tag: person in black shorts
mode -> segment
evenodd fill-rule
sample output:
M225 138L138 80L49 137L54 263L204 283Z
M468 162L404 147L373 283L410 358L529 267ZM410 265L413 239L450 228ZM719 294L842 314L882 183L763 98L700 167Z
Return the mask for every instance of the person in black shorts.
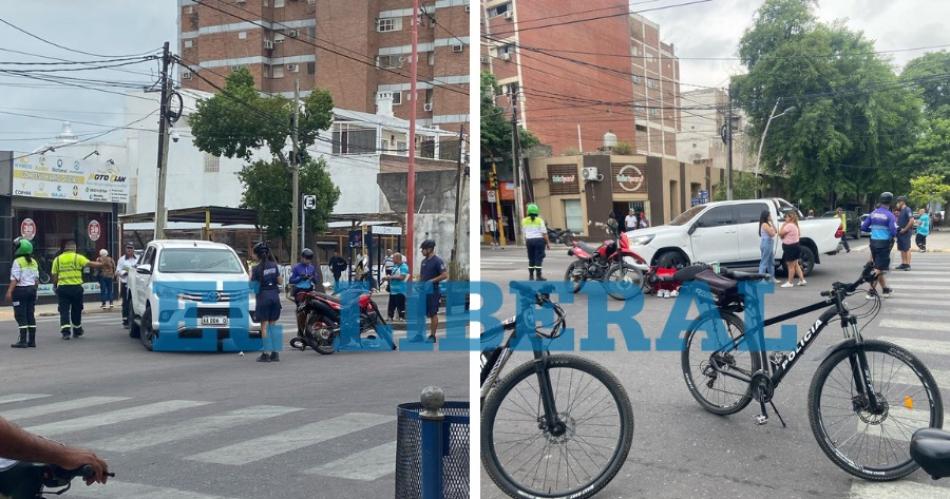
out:
M889 192L885 192L880 195L879 207L870 214L861 225L861 231L870 232L870 241L869 246L871 254L871 261L877 273L877 279L871 283L871 290L867 295L867 299L872 299L876 293L876 285L880 285L884 297L890 296L892 292L887 286L883 274L888 270L890 262L890 252L896 235L898 231L897 220L890 210L889 206L893 200L893 195Z
M257 362L278 362L281 342L277 329L272 329L279 319L281 310L280 291L282 280L276 260L265 243L261 242L255 245L253 251L255 256L259 263L252 270L250 280L259 286L256 297L256 318L261 324L261 332L263 343L263 350Z
M424 259L421 263L420 270L420 281L433 283L432 293L427 296L426 305L426 315L429 319L430 333L427 341L436 342L436 335L438 324L438 312L441 296L439 282L446 280L448 276L447 268L444 262L439 256L435 255L435 242L430 239L426 239L420 246Z
M897 268L898 270L909 271L911 267L911 238L914 231L914 224L913 211L907 204L907 200L905 196L897 196L897 207L899 210L899 215L897 219L898 232L896 237L898 250L901 256L901 263Z

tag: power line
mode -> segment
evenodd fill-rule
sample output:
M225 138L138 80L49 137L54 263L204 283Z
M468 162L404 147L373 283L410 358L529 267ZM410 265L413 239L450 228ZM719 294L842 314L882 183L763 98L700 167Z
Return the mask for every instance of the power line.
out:
M140 54L110 55L98 54L75 49L56 43L28 31L0 17L0 22L35 39L56 47L72 52L95 57L110 58L133 57L154 54L159 49L154 49Z
M4 73L26 78L55 83L63 85L86 89L106 93L118 95L125 97L131 97L146 100L150 100L143 97L120 92L111 91L99 88L92 87L66 81L57 80L51 78L14 72L6 70L0 70L0 73Z
M651 8L635 11L631 11L627 9L620 13L604 15L549 24L515 29L508 31L497 32L494 34L508 34L553 27L579 23L597 20L643 13L662 10L710 2L713 0L694 0L694 1Z

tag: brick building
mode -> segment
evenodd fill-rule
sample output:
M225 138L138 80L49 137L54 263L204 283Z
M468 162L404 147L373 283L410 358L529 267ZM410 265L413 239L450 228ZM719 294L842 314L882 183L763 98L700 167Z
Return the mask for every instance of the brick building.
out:
M412 0L205 0L206 6L190 0L179 0L179 55L205 77L220 86L230 70L243 66L251 70L260 91L291 96L296 78L304 95L315 87L329 89L338 107L375 114L378 95L383 93L391 95L395 116L408 119L410 103L415 102L420 125L456 130L468 121L468 44L468 0L443 0L424 2L419 27L419 69L418 100L411 99L409 93L409 64ZM182 67L179 75L183 87L214 92L211 85Z
M630 11L627 0L588 0L581 4L559 0L482 0L482 69L494 73L504 93L518 90L520 122L558 155L566 151L591 152L601 146L604 134L610 131L639 154L676 159L676 134L680 127L679 106L679 64L672 45L661 41L658 25ZM501 96L496 102L510 109L509 97Z

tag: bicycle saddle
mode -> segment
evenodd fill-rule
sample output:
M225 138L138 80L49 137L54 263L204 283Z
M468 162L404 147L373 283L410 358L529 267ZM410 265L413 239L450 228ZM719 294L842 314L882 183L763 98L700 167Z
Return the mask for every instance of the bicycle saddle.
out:
M757 280L766 279L770 277L769 275L749 272L726 270L722 273L727 277L738 281Z
M915 431L910 444L910 453L912 457L933 479L937 479L950 476L950 433L939 429L931 428L926 428Z
M703 268L699 266L692 266L679 270L673 277L680 282L693 281L700 281L706 283L712 292L719 294L728 294L737 292L737 281L723 276L714 272L711 268Z

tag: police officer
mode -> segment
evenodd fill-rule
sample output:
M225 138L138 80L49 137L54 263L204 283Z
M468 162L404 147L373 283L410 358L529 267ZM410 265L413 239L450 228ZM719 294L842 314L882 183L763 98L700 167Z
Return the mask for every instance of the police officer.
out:
M37 290L36 286L39 273L37 261L32 257L33 248L31 242L24 238L18 238L13 242L14 256L14 261L11 268L11 279L6 294L6 300L12 302L14 309L14 315L19 327L19 341L10 346L14 348L20 348L35 347L35 336L36 330L35 309Z
M63 340L70 340L70 333L75 338L81 337L84 331L81 324L83 304L83 269L87 267L98 268L102 267L102 263L90 260L84 256L76 252L76 242L68 239L64 244L64 251L53 260L51 272L55 291L58 298L58 309L60 314L61 334Z
M527 215L522 222L522 228L526 243L528 255L529 280L546 281L542 276L542 263L545 256L545 250L550 248L545 222L539 215L539 209L536 204L532 203L527 205Z

